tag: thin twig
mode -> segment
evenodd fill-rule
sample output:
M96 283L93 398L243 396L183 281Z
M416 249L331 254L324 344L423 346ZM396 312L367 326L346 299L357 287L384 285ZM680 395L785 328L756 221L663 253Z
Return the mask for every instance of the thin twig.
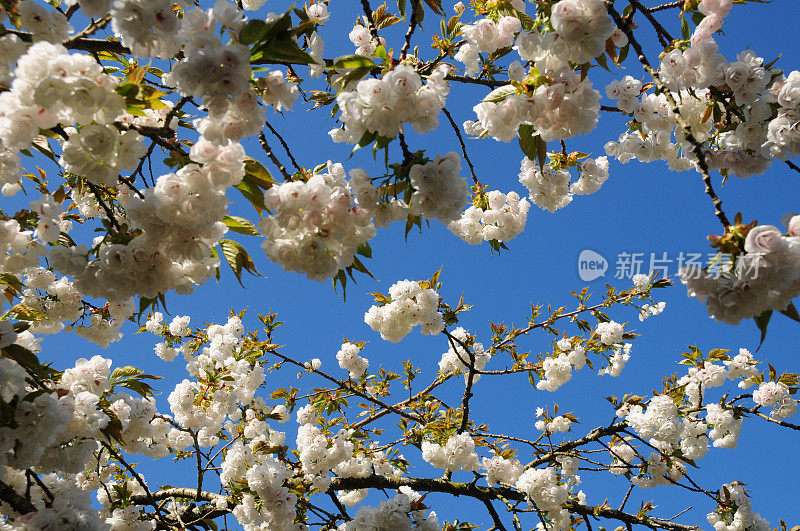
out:
M368 0L361 0L362 7L369 25L369 30L376 44L380 44L380 40L379 36L377 32L377 28L374 21L371 8Z
M471 175L475 184L479 184L479 182L475 172L473 164L470 159L467 152L464 140L461 134L460 130L447 109L443 107L442 109L456 135L457 135L464 157L469 167Z
M409 49L412 37L417 24L418 15L418 11L421 7L421 2L412 1L412 8L409 25L405 35L405 39L400 52L400 61L402 61L406 58L408 49Z
M665 48L674 40L672 36L638 0L628 0L633 5L645 16L656 31L659 41Z
M263 131L259 133L259 141L262 148L273 163L278 169L281 173L286 181L292 181L291 175L287 171L285 167L280 162L274 154L266 139Z
M505 527L500 519L499 515L489 500L482 500L487 509L494 523L495 527L498 531L507 531Z
M269 128L273 135L277 137L282 146L290 159L292 164L297 171L300 172L302 171L300 167L292 154L287 144L284 139L274 128L268 121L265 121L266 126Z
M711 198L715 208L715 215L726 230L731 225L722 208L722 202L714 191L712 184L708 166L701 143L695 138L690 128L682 116L677 103L669 89L664 85L657 72L651 65L645 55L641 46L635 38L629 23L619 14L613 6L613 0L605 0L607 10L617 25L626 35L630 43L638 55L639 60L643 67L654 80L656 92L664 95L670 105L675 120L683 132L686 139L692 146L705 186L705 193Z

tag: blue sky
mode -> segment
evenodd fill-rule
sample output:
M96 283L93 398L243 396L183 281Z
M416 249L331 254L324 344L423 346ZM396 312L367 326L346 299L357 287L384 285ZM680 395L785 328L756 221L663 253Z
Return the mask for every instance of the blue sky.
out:
M674 261L681 252L709 253L705 237L721 230L697 172L671 173L663 163L622 165L611 160L611 176L597 194L577 197L565 208L553 214L532 206L524 233L509 243L510 250L493 256L488 245L469 246L436 223L404 238L402 222L381 230L371 243L374 258L366 263L377 279L360 276L357 285L348 284L346 303L327 283L316 283L265 260L257 237L236 237L246 246L265 278L247 277L242 290L224 265L221 282L204 285L192 296L167 298L172 315L191 314L193 324L225 321L229 310L248 309L251 317L271 309L286 324L277 331L277 342L298 359L321 358L324 369L340 374L334 357L343 338L369 341L364 352L372 369L380 365L400 369L400 362L409 359L423 369L422 382L430 380L447 345L444 337L423 337L416 331L398 345L385 342L363 322L363 314L373 302L368 292L385 291L398 279L425 279L441 267L445 301L456 303L461 293L474 310L463 315L461 324L487 345L490 341L488 321L524 324L532 303L571 307L575 301L568 293L588 285L598 299L606 282L618 288L630 287L629 279L614 279L618 253L665 254ZM703 305L686 296L685 288L679 284L656 294L668 303L663 315L640 323L634 309L611 310L610 316L640 334L621 378L599 377L586 368L555 394L532 389L525 375L483 378L476 386L472 418L490 422L490 432L535 438L534 417L536 408L555 404L581 418L575 437L597 425L610 423L614 413L602 396L630 393L645 395L661 387L661 376L683 371L677 354L693 343L702 350L745 347L755 351L760 336L751 320L734 327L709 320ZM711 491L732 480L746 481L756 509L776 527L779 517L794 525L800 518L795 502L800 483L795 433L750 418L735 450L712 449L700 462L702 470L694 477ZM800 12L797 1L735 5L718 42L729 60L748 46L768 61L782 54L778 64L788 73L800 63L800 51L792 39ZM326 108L313 111L299 100L294 112L281 116L268 111L268 120L285 137L300 165L311 168L329 159L378 174L383 163L364 148L349 159L350 146L330 144L326 131L336 126ZM115 366L131 364L168 378L159 382L161 409L168 410L166 398L172 386L187 375L178 363L168 364L155 357L153 337L128 326L125 339L106 350L71 335L47 338L43 357L65 368L76 358L99 354L113 358ZM777 225L782 214L797 210L797 174L778 162L763 175L744 180L733 178L722 188L718 174L713 179L729 217L741 210L746 219ZM487 139L466 141L480 181L496 190L525 192L517 177L522 155L515 141L506 145ZM758 356L781 371L797 372L797 340L800 324L776 314ZM714 508L710 500L688 499L671 487L634 491L627 509L634 509L640 500L654 498L659 516L672 516L690 505L695 506L680 522L705 524L705 514ZM325 28L326 57L353 51L345 35L359 12L360 2L332 1L332 18ZM593 134L567 141L567 148L601 156L604 142L615 140L625 127L619 116L605 113ZM589 503L618 505L628 486L605 473L581 473ZM428 136L407 135L411 151L425 149L428 156L459 150L457 139L443 118L439 128ZM444 519L470 519L489 528L484 509L457 499L431 496L427 503ZM454 86L446 106L458 124L475 116L471 109L489 90L481 87ZM599 252L610 262L606 277L585 284L577 274L577 257L584 248ZM151 484L177 484L184 473L179 466L143 464ZM611 106L602 89L610 79L628 74L642 77L632 53L624 66L610 74L594 68L595 86ZM320 386L322 381L309 374L297 382L294 371L268 377L268 385ZM414 40L425 57L433 56L428 35L436 18L428 11L424 28ZM517 341L535 354L547 352L550 338L540 334ZM231 190L232 213L255 220L258 215ZM658 15L671 31L680 32L674 10ZM460 378L446 386L449 399L460 396ZM288 167L288 160L274 137L267 136L277 155ZM248 152L278 174L254 145ZM403 453L413 462L419 462L418 452L410 447ZM389 47L399 48L399 24ZM282 4L270 2L266 8L280 13ZM422 463L421 474L440 475ZM293 423L282 425L293 442ZM656 41L648 28L641 28L648 41ZM399 149L394 141L391 154L397 160ZM668 271L674 277L677 265L672 261ZM658 57L650 46L651 63Z

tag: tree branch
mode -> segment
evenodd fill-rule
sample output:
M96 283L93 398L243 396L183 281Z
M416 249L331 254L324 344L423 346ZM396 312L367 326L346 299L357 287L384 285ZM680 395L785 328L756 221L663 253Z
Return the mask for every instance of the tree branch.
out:
M6 503L15 511L22 515L37 511L37 509L32 502L16 492L11 486L0 480L0 500Z
M407 486L416 491L445 493L457 496L467 496L481 501L502 500L527 501L524 494L514 489L502 486L494 487L479 486L473 483L454 482L443 479L416 478L410 477L391 478L376 475L363 478L334 478L328 491L352 490L367 488L379 488L396 490L403 486ZM696 531L699 527L675 523L664 519L652 517L646 515L640 516L628 513L605 506L588 506L569 501L562 505L569 511L574 514L600 517L637 525L642 525L655 529L663 529L671 531Z
M722 202L716 194L712 186L709 170L701 144L694 136L690 128L681 115L677 102L670 91L662 82L656 70L652 67L644 54L642 47L635 38L629 23L613 8L613 0L605 0L607 10L617 25L626 35L630 43L638 55L639 60L643 67L653 79L656 92L664 95L670 105L675 120L683 132L686 139L692 146L705 186L705 193L711 198L715 208L715 214L726 231L730 223L722 208Z

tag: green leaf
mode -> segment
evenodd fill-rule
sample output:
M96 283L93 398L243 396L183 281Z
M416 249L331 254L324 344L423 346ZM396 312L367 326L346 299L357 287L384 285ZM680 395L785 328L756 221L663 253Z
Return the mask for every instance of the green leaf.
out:
M358 246L356 253L366 257L367 258L372 258L372 250L368 243L369 242L366 242Z
M244 218L237 216L232 216L226 215L222 221L231 231L242 234L255 236L259 235L258 230L252 222Z
M609 67L608 66L606 56L602 54L598 56L597 55L596 60L599 66L608 71L610 71Z
M221 271L219 265L217 265L215 269L216 269L215 274L215 278L217 282L220 280L221 276ZM217 247L213 247L210 253L212 258L220 259L219 258L219 254L216 248Z
M372 67L360 67L352 70L337 80L334 84L338 86L338 90L342 90L348 85L352 82L360 79L369 73L372 69Z
M268 30L268 26L266 22L261 20L250 20L245 23L240 30L239 35L239 41L241 44L248 45L252 44L261 40Z
M765 339L767 331L767 327L770 320L772 314L772 310L767 310L754 318L756 324L761 333L759 345L756 351L758 351L762 345Z
M684 40L689 40L691 36L691 31L688 23L685 17L682 13L680 17L681 21L681 35Z
M336 69L363 68L368 68L372 69L377 65L369 58L355 54L353 55L348 55L338 58L333 64L331 68Z
M373 275L360 260L358 257L354 257L353 261L352 268L358 271L368 275L372 278L376 278Z
M231 268L240 284L244 288L241 278L243 268L252 275L263 276L258 272L252 259L248 253L242 245L232 240L223 239L219 244L222 249L224 257Z
M142 374L141 370L135 367L131 366L117 367L112 373L110 377L111 380L114 380L126 378L137 375Z
M536 131L532 125L528 124L521 124L518 131L519 143L521 149L528 159L533 160L538 160L540 171L545 164L547 152L546 147L546 143Z
M242 181L234 186L253 206L259 214L266 209L264 201L264 194L261 188L246 174Z
M37 321L48 320L47 316L37 309L21 304L17 304L8 311L3 317L6 318L11 317L27 321Z
M794 304L790 303L786 309L780 311L780 313L790 318L795 321L800 322L800 314Z
M506 99L507 97L516 93L516 88L512 85L504 85L493 90L482 100L485 102L491 102L495 103L500 102Z
M268 170L258 161L250 157L244 157L245 173L244 177L265 190L270 188L274 184L274 180Z
M317 62L311 56L300 48L297 43L289 34L272 40L256 49L251 56L251 64L285 63L294 64L312 64Z
M123 387L135 392L146 398L147 396L151 396L154 394L152 386L146 383L139 380L127 380L119 384L120 387Z

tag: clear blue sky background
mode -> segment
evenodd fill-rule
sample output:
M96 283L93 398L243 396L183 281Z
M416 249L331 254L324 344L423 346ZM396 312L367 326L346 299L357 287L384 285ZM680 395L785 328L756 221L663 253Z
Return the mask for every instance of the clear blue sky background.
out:
M594 293L604 293L604 282L624 289L631 281L613 279L617 253L666 253L673 261L681 251L707 253L706 235L721 232L697 172L671 173L663 163L622 165L612 160L610 178L596 195L576 197L570 205L554 214L532 206L525 232L509 243L510 251L492 256L488 245L469 246L438 224L404 238L402 222L381 231L371 243L374 258L367 263L377 280L363 276L348 285L346 302L332 291L331 283L317 283L295 273L287 273L263 257L257 237L236 237L248 248L264 278L245 278L246 289L241 289L225 265L219 285L212 282L188 297L168 297L170 313L192 316L192 324L224 321L230 310L248 309L251 318L272 308L286 324L278 330L277 342L299 359L321 358L324 370L343 375L334 358L343 337L369 341L364 352L372 370L380 365L397 369L406 358L423 369L422 383L430 380L447 345L444 337L423 337L416 331L398 345L385 342L362 321L373 291L385 291L399 279L425 279L443 265L444 300L456 303L460 294L474 307L460 322L486 344L490 343L488 321L523 324L533 302L571 307L575 301L568 293L584 286L577 273L577 257L584 248L602 253L610 262L606 277L587 284ZM656 294L668 303L663 315L640 323L634 310L612 310L609 315L642 335L634 343L630 362L620 378L599 377L586 367L556 393L539 392L530 386L525 375L483 378L475 388L472 418L490 423L491 432L535 438L535 409L559 403L563 411L573 411L581 420L574 437L612 420L613 410L601 397L629 393L644 395L661 388L661 376L683 371L677 354L693 343L705 352L712 348L757 348L759 335L751 320L735 328L709 320L704 305L688 297L681 283ZM694 475L703 487L713 490L732 480L745 481L754 499L754 508L777 527L779 517L791 524L800 523L796 502L799 483L796 433L753 419L747 421L736 450L713 449L699 463L703 471ZM782 54L779 64L788 72L800 65L800 52L793 37L800 14L800 3L780 0L768 5L735 5L718 41L727 59L749 46L768 61ZM329 159L342 162L346 168L363 167L373 176L382 170L367 148L348 160L350 146L331 144L326 132L336 125L325 108L312 111L300 100L293 111L281 117L268 110L268 121L285 136L300 164L311 168ZM187 375L179 363L167 364L153 355L154 338L128 325L125 338L106 351L73 335L47 338L42 358L54 360L59 367L69 366L75 358L100 354L114 359L115 366L133 364L148 372L169 376L160 382L159 408L168 412L167 397L172 386ZM800 209L797 200L797 174L778 162L765 175L743 180L733 178L722 188L717 175L713 176L729 218L741 210L746 218L777 225L782 214ZM490 140L467 140L467 146L480 180L495 190L525 192L517 176L522 155L516 143L503 144ZM799 324L776 314L758 356L782 371L797 372ZM640 500L654 498L658 516L670 517L690 505L695 508L679 520L708 527L704 515L714 508L711 500L696 497L692 502L674 488L661 487L650 490L635 490L626 508L634 511ZM360 2L332 1L332 17L322 33L326 43L325 57L353 52L346 35L360 11ZM601 156L605 142L616 139L625 127L619 116L604 113L594 134L569 140L566 148ZM628 485L606 473L581 473L589 503L618 505ZM455 498L429 496L426 501L444 519L465 518L489 528L484 508ZM456 137L443 118L439 128L426 136L407 135L411 150L425 149L428 156L459 150ZM471 109L489 89L455 85L446 104L458 124L475 116ZM165 462L143 464L151 485L179 484L187 471ZM609 106L603 86L614 77L642 74L632 52L624 66L610 74L594 69L595 85ZM310 374L297 381L292 370L267 379L268 389L284 385L320 386L323 382ZM424 57L433 57L429 34L439 23L428 11L424 29L414 36ZM547 353L550 339L541 334L518 340L520 347L538 353ZM257 214L231 190L232 212L256 220ZM680 32L674 10L657 15L676 36ZM388 46L400 49L400 24L386 34L393 37ZM460 396L462 382L456 378L447 388L448 397ZM283 2L269 2L262 14L282 11ZM417 450L408 447L404 455L413 462L421 461ZM248 151L279 175L254 146ZM294 420L281 428L294 443ZM643 41L656 41L652 30L642 27ZM268 134L277 155L288 166L288 159ZM441 475L424 464L415 474ZM650 60L657 63L657 52L650 46ZM396 141L391 154L399 159ZM675 261L668 272L675 277ZM529 457L521 447L522 462Z

